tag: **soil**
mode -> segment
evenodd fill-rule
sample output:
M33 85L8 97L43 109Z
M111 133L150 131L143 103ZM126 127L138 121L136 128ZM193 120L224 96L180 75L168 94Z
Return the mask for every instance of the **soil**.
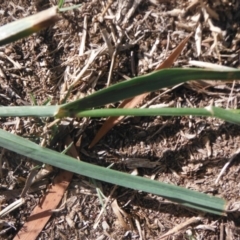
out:
M63 13L61 19L56 24L26 38L0 48L0 104L4 106L43 105L48 101L52 104L60 104L76 77L88 62L93 51L101 48L105 43L104 36L111 39L110 44L116 52L116 58L111 72L112 52L108 46L95 57L72 90L67 102L92 93L107 86L108 73L112 73L110 84L153 71L157 64L165 60L179 43L192 32L194 33L181 54L174 64L174 67L191 67L190 59L238 68L239 64L240 16L240 1L184 1L151 0L147 1L109 1L110 10L103 14L108 1L84 0L67 0L65 6L81 4L78 8ZM236 205L239 200L239 158L240 127L215 118L191 117L136 117L125 119L122 123L115 127L92 149L87 148L105 119L66 119L69 123L69 133L74 140L82 161L105 166L115 163L111 168L130 173L135 170L138 175L173 184L224 198ZM175 227L191 219L195 219L192 223L168 236L164 239L240 239L239 214L235 212L223 217L198 212L168 201L159 196L117 187L112 194L113 185L99 182L95 183L84 177L75 174L63 201L64 207L57 209L37 239L156 239ZM211 105L227 108L238 108L240 84L236 81L230 83L222 83L203 85L194 83L182 85L176 88L162 89L149 95L143 104L153 105L165 103L167 106L200 107ZM0 191L1 207L3 209L19 197L30 170L36 163L12 152L1 149L2 167ZM1 239L13 239L18 232L56 174L59 169L54 169L50 174L32 185L27 195L26 203L1 219ZM0 118L0 125L2 129L30 139L44 146L61 151L64 136L55 141L51 140L52 133L44 127L54 119L38 119L27 117L25 118ZM20 19L58 4L56 0L19 0L0 2L1 25ZM101 210L101 206L94 183L98 186L106 197L110 196L110 201L96 227L96 220ZM114 211L115 198L119 207L124 212L125 226L117 217ZM129 8L139 2L138 6L130 17L126 18ZM225 164L232 161L216 184L216 180ZM80 48L86 29L86 40Z

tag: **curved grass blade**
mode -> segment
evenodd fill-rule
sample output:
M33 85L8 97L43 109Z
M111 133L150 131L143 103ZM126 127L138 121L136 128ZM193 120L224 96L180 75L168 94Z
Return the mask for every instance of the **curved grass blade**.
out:
M80 161L49 149L43 148L36 144L26 139L12 134L0 129L0 146L25 156L54 166L63 169L89 177L93 178L113 184L116 184L125 187L143 191L159 195L165 198L191 208L219 215L225 215L225 209L227 202L223 199L187 189L173 185L152 180L143 177L135 176L110 169L101 167Z
M31 16L18 20L0 27L0 46L7 44L20 39L28 36L33 33L37 32L55 23L59 19L58 8L57 6L56 6L40 12Z
M57 112L56 117L71 116L75 116L79 110L84 110L96 107L115 102L135 96L143 93L148 92L154 91L158 89L171 86L192 80L200 80L204 79L211 80L231 80L240 79L240 70L235 70L217 71L213 70L193 69L166 69L158 71L145 75L136 77L130 80L124 81L99 91L84 98L61 106L58 113Z

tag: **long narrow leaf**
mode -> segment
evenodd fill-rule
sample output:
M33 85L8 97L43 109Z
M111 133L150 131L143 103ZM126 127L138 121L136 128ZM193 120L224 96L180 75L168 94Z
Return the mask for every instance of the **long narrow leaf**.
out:
M105 109L87 110L81 111L76 115L79 117L96 117L119 116L191 116L205 116L216 117L224 120L231 123L240 124L240 110L228 110L216 107L209 106L205 108L165 108L143 109L135 109L137 108L129 109Z
M14 106L0 107L0 116L3 117L19 116L24 117L34 116L35 117L53 117L57 112L59 108L59 106L55 105L57 106Z
M0 146L33 159L76 173L103 181L122 186L155 194L160 195L163 197L186 206L207 212L224 216L225 212L226 201L220 198L201 193L173 185L160 182L141 177L135 176L117 171L97 166L87 163L78 161L75 159L61 154L52 150L40 147L40 146L26 139L12 134L0 129Z
M31 34L36 32L51 25L56 22L59 18L58 11L58 7L53 7L33 15L13 22L0 27L0 46L7 44L30 35Z
M196 116L203 116L216 117L232 123L240 124L240 110L236 109L230 109L226 110L221 108L209 106L205 108L161 108L147 109L149 108L142 109L138 109L134 108L130 109L123 109L119 108L115 109L105 109L85 110L77 112L76 115L78 117L97 117L120 116L191 116L189 115ZM0 107L0 117L15 116L24 117L28 116L41 117L53 117L60 107L61 106L25 106L21 107Z
M96 107L115 102L125 99L147 92L154 91L158 89L175 85L180 83L185 82L192 80L199 80L203 79L212 80L229 80L240 79L240 70L234 70L220 71L197 69L166 69L158 71L149 74L133 78L133 79L121 82L105 89L99 91L91 95L79 100L63 105L59 110L57 117L70 116L74 116L78 111L91 108Z
M157 90L158 88L171 86L178 83L193 80L207 79L212 80L240 79L240 70L234 70L220 71L196 69L165 69L146 75L134 78L133 79L116 84L110 87L99 91L91 95L76 101L58 106L38 106L0 107L0 116L4 117L11 116L36 116L40 117L49 116L61 117L70 116L77 116L78 112L91 108L118 101L146 92ZM111 115L114 116L121 116L119 115Z

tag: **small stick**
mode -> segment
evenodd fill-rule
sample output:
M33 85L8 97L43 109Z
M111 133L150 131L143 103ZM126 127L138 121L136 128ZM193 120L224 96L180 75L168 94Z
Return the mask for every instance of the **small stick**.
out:
M102 45L104 46L101 46L98 50L92 51L86 64L82 69L80 72L75 78L73 82L70 86L71 87L75 87L78 83L84 74L86 70L87 70L90 65L98 55L105 51L107 47L105 46L107 45Z
M202 218L200 217L193 217L184 222L176 226L168 231L168 232L161 236L160 237L159 239L162 239L170 235L174 234L179 231L194 223L196 223L202 220Z
M17 200L12 203L5 208L0 212L0 218L1 218L9 213L23 205L25 203L25 199L23 198L21 198Z
M153 45L151 50L149 54L151 55L149 56L153 56L154 52L157 50L157 46L158 46L160 42L159 38L158 37L155 41L155 43ZM166 54L165 52L165 56L166 58ZM166 51L167 53L167 48ZM169 34L168 35L169 37Z
M229 97L227 103L226 109L228 109L229 105L229 103L231 100L231 99L235 85L235 79L232 84L231 93L230 91Z
M113 69L116 57L117 51L117 49L115 49L112 55L110 68L109 71L107 83L107 87L110 85L113 71Z
M110 40L110 38L106 29L104 28L102 29L100 25L101 32L103 39L105 42L107 46L109 51L109 54L112 58L113 52L114 54L113 46Z
M124 26L131 17L134 13L139 5L142 1L143 0L134 0L132 5L127 14L124 20L123 19L123 24Z
M97 18L97 19L99 22L103 22L103 18L105 14L110 7L113 2L113 0L109 0L106 7L105 8L102 12Z
M93 226L93 229L96 229L99 223L103 213L106 208L107 205L111 199L113 194L117 188L119 186L115 185L114 186L106 200L106 201L99 214L95 220L95 222Z
M167 44L164 56L164 58L166 58L168 50L169 50L170 36L168 32L167 39Z
M224 166L220 172L215 182L216 185L223 174L235 158L240 152L240 147L233 155L229 160Z
M34 169L30 170L30 174L28 176L24 187L20 196L21 198L25 198L26 194L30 187L36 174L37 174L38 167L35 167L37 168L32 168Z
M3 176L2 169L2 159L5 152L5 150L3 147L0 155L0 178L4 177Z
M131 51L130 56L131 54L131 67L132 75L134 76L138 75L136 73L136 64L135 60L134 51Z
M224 240L224 225L222 222L220 225L220 236L219 240Z
M79 52L79 56L82 56L84 53L85 49L85 45L87 33L87 15L85 15L84 18L83 29L81 42Z

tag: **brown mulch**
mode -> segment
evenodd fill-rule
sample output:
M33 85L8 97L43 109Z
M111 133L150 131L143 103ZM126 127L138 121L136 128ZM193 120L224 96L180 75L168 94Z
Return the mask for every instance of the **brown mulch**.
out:
M87 95L106 86L109 73L111 73L111 84L133 76L150 72L172 52L187 35L194 33L183 52L175 63L176 68L190 66L189 59L235 67L239 66L239 41L240 5L238 1L166 1L156 0L142 1L131 16L126 21L127 10L135 1L124 1L130 4L120 9L122 1L110 3L110 12L102 13L108 1L86 1L68 0L66 6L83 3L81 7L64 13L62 19L57 24L27 38L0 48L0 104L4 106L14 105L19 106L36 104L43 105L49 98L50 104L59 104L66 94L70 86L74 83L68 101ZM81 160L106 167L114 163L112 168L130 173L135 170L139 175L222 197L233 203L239 201L239 167L240 159L238 155L240 138L239 133L240 127L214 118L172 117L136 117L128 118L109 132L93 149L89 150L89 145L105 119L64 119L59 125L68 125L68 132L74 140ZM55 210L52 217L37 239L159 239L163 234L193 218L202 217L165 239L239 239L239 214L231 212L226 218L197 212L170 202L158 196L114 186L110 184L93 181L75 174L60 207ZM195 84L185 84L164 94L165 89L150 94L144 102L153 105L164 103L169 106L198 107L213 105L223 107L238 108L239 82L204 86ZM0 191L1 209L3 209L19 197L24 186L30 169L38 163L9 151L1 149L2 166ZM16 118L0 118L1 128L29 139L44 146L61 151L63 148L65 136L51 137L54 133L46 128L54 119ZM58 170L54 169L50 174L35 182L28 191L25 204L2 218L0 231L2 239L13 239L45 192ZM57 4L56 1L21 1L13 0L0 2L1 25L32 14ZM117 50L112 72L111 71L112 51L108 46L94 58L75 84L74 81L88 62L92 54L104 46L105 42L103 35L110 39L113 50ZM109 202L98 223L97 219L102 207L96 191L96 184ZM224 165L234 156L233 161L216 184L216 180ZM200 38L195 35L196 29L201 30L200 53L196 43ZM87 41L80 48L85 30ZM143 164L144 160L148 162L149 169ZM116 214L122 209L122 218Z

